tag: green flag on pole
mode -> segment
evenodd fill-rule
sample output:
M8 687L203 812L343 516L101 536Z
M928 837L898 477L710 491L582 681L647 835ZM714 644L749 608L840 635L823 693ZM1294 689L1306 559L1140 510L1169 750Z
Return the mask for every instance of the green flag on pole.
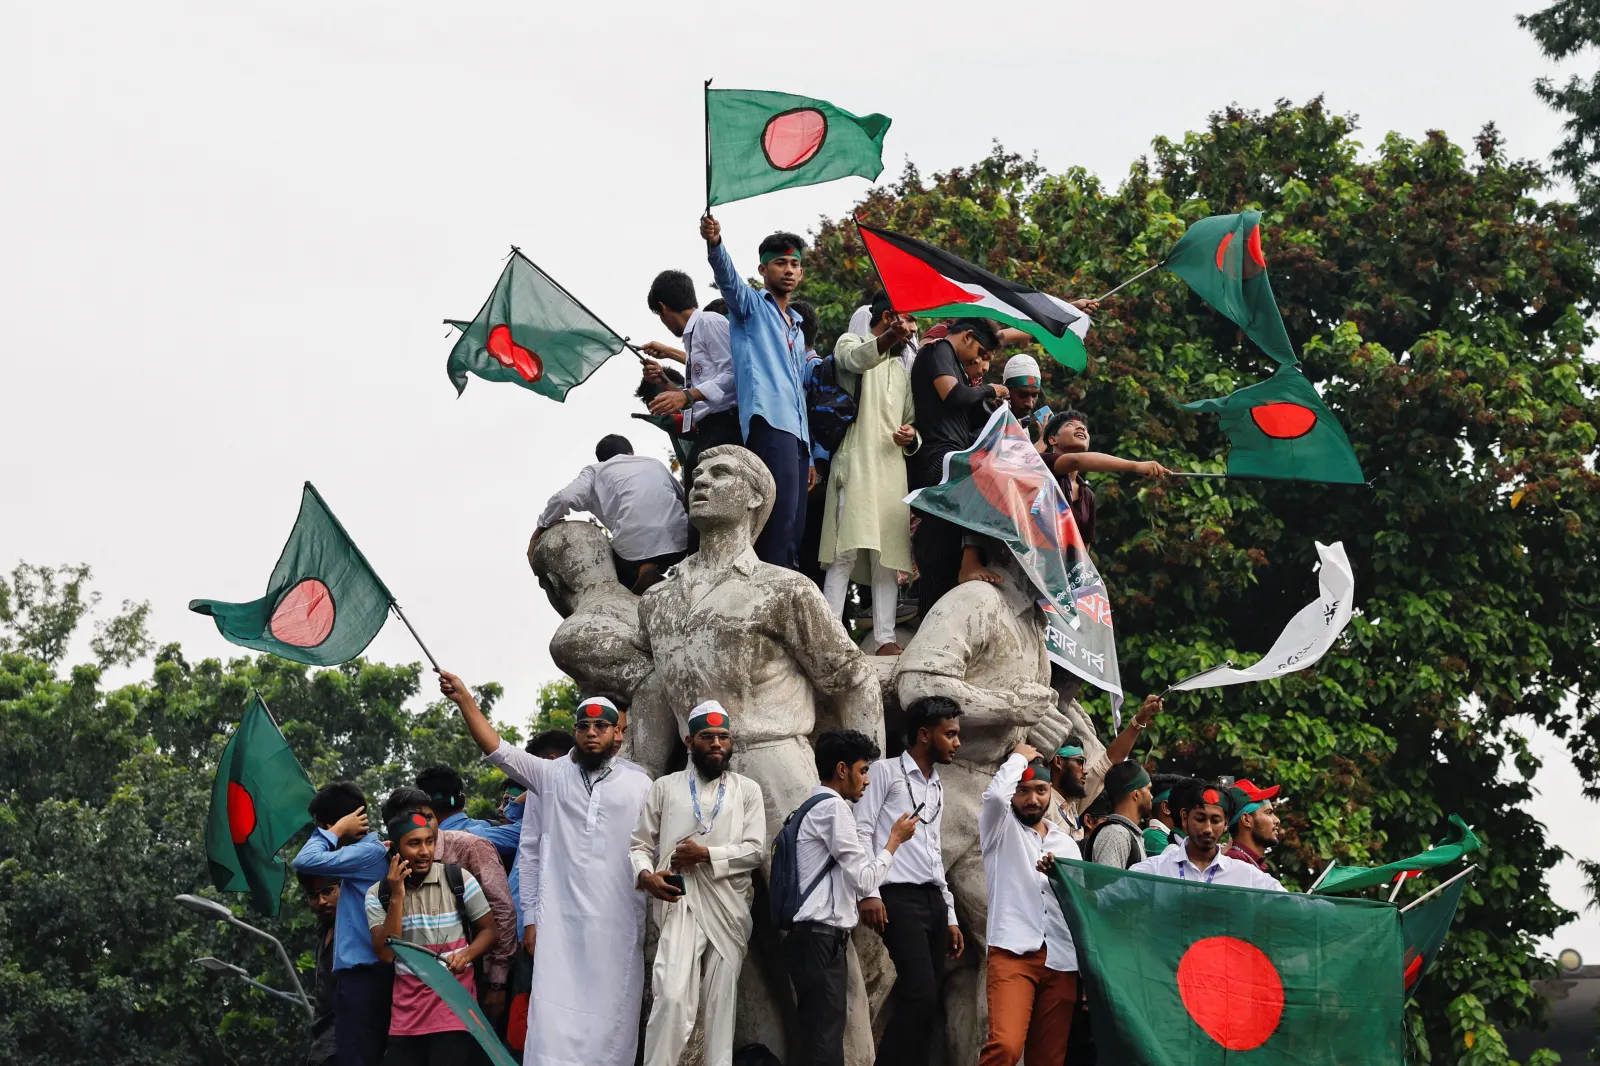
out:
M1405 944L1405 954L1403 960L1403 980L1408 1000L1416 997L1423 978L1430 969L1450 929L1467 883L1467 877L1461 877L1446 885L1439 894L1401 912L1402 928Z
M1403 1061L1402 934L1396 908L1386 903L1357 899L1332 899L1174 879L1070 860L1058 860L1050 879L1069 926L1087 984L1100 1060L1126 1066L1349 1066L1399 1066Z
M1237 325L1272 358L1288 366L1299 362L1287 335L1268 280L1260 232L1260 211L1246 211L1236 214L1208 217L1192 224L1161 265L1182 277L1197 294Z
M1222 397L1178 405L1187 410L1220 413L1221 427L1232 442L1226 471L1230 476L1356 484L1364 483L1365 478L1345 432L1297 367L1283 364L1271 378Z
M316 792L259 696L253 695L239 724L223 750L216 771L205 834L208 864L214 886L223 892L251 892L251 902L257 911L268 916L277 916L287 868L276 852L310 820L306 807Z
M857 116L825 101L777 92L746 90L712 90L707 82L705 93L707 137L707 207L783 189L799 187L855 175L875 180L883 169L882 145L892 120L880 114Z
M602 322L579 301L515 247L487 301L472 321L445 320L462 331L447 360L447 372L459 395L465 388L469 373L490 381L510 382L558 401L626 346L626 340Z
M190 610L213 617L221 635L232 643L310 665L329 666L346 662L363 652L383 626L393 598L310 482L305 482L298 519L284 547L262 599L243 603L193 599Z
M1313 891L1319 894L1339 894L1359 891L1378 885L1392 883L1398 874L1433 870L1461 859L1480 848L1480 841L1459 815L1450 815L1449 820L1451 831L1446 840L1419 854L1380 866L1335 868L1325 875Z
M462 1022L495 1066L519 1066L517 1060L508 1053L474 998L433 952L395 937L388 937L385 944L395 953L398 963L416 976L443 1000L445 1004Z

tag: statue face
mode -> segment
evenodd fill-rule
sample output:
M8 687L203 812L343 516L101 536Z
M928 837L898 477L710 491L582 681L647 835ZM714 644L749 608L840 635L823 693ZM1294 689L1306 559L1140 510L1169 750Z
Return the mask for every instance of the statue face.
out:
M736 460L726 455L703 460L697 468L693 490L688 501L690 518L696 527L705 530L748 521L748 514L762 502Z

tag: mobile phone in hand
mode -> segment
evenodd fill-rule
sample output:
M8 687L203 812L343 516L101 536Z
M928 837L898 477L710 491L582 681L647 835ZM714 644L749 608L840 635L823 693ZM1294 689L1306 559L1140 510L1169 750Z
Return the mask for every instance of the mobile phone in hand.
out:
M663 881L676 889L681 895L686 891L685 882L683 875L675 873L668 873L663 875Z

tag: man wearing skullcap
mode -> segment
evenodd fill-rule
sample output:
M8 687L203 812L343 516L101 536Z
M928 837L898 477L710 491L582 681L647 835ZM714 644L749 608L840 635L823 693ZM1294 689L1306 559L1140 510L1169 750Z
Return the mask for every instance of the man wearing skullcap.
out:
M979 819L980 840L988 887L986 986L990 1024L978 1066L1014 1066L1022 1059L1029 1066L1055 1066L1065 1060L1078 989L1076 952L1063 913L1043 869L1059 857L1079 859L1079 847L1060 827L1044 817L1050 805L1051 766L1033 747L1020 743L1002 764L983 796Z
M575 714L575 746L568 757L548 761L503 741L479 709L467 685L451 673L440 671L440 693L456 704L472 738L491 763L527 789L539 803L543 833L554 861L540 868L537 955L531 981L524 1060L530 1066L631 1066L635 1059L643 981L644 894L637 890L629 853L632 833L652 782L641 770L612 754L620 714L612 700L593 696L580 703Z
M1228 788L1236 800L1237 808L1229 821L1230 846L1225 853L1229 858L1251 863L1263 872L1271 873L1265 858L1266 851L1279 843L1279 820L1274 810L1272 800L1279 795L1280 786L1258 787L1246 779L1240 779Z
M1002 376L1002 381L1008 391L1008 403L1013 414L1036 445L1043 439L1043 428L1035 417L1035 411L1039 402L1043 383L1040 365L1035 357L1026 353L1013 356L1006 362Z
M690 711L686 737L691 765L685 770L658 778L652 785L632 835L630 856L638 887L655 898L650 907L660 933L651 979L653 999L645 1035L644 1066L676 1066L693 1030L699 1006L703 1004L705 1066L730 1066L732 1061L737 984L751 929L752 872L761 866L767 845L763 795L756 782L726 769L733 747L733 722L721 704L710 699Z
M1284 891L1282 884L1252 864L1227 857L1221 850L1220 841L1239 805L1238 795L1214 782L1192 781L1174 796L1180 819L1180 827L1186 835L1182 848L1170 848L1131 867L1132 871L1204 883Z

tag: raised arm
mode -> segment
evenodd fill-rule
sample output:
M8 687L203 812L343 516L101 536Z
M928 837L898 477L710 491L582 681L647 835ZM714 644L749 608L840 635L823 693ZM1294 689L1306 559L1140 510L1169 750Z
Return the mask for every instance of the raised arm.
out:
M701 219L700 231L707 244L708 258L720 295L727 301L730 317L742 319L751 317L758 307L760 297L740 276L721 238L719 222L708 214Z
M1038 753L1028 745L1018 745L1000 766L982 796L979 817L980 844L985 851L998 839L998 831L1011 816L1011 801L1021 781L1022 775L1030 759L1038 757Z
M365 827L365 807L326 828L315 828L292 862L295 872L338 878L349 877L381 879L386 868L385 847L375 835L369 835L349 846L341 848L338 843L344 833L356 831L355 826Z
M441 694L456 704L474 741L490 762L512 779L533 793L540 793L554 765L552 761L539 758L510 744L505 743L482 713L468 687L460 678L449 672L439 671Z
M1149 477L1165 476L1171 471L1155 461L1132 461L1105 453L1089 452L1060 454L1053 462L1052 469L1057 475L1072 472L1105 473L1134 473Z
M1134 716L1127 727L1117 736L1107 748L1106 757L1111 766L1127 759L1131 754L1138 737L1151 723L1156 715L1164 709L1164 700L1159 696L1151 695L1146 697L1139 711Z

